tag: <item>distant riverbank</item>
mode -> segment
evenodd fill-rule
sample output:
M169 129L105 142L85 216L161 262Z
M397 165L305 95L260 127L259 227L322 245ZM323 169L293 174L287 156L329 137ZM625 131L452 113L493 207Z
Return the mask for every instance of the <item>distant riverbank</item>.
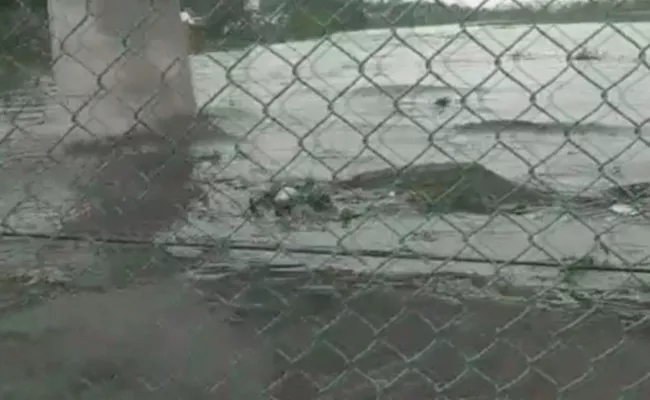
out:
M594 22L637 22L650 21L650 12L632 2L623 5L605 2L591 3L573 3L549 8L523 9L519 7L482 8L478 10L468 7L454 4L422 3L414 4L410 2L385 4L367 3L358 4L365 16L363 23L358 22L353 26L338 25L334 26L327 25L324 30L305 27L304 23L321 24L319 20L311 18L299 26L301 32L293 32L298 28L290 23L291 10L282 1L279 9L262 6L259 11L249 11L230 15L231 21L225 24L249 26L248 30L234 29L228 30L208 29L207 36L211 52L231 48L243 48L254 43L279 43L298 38L307 39L342 31L398 27L414 27L463 24L468 25L491 25L560 24ZM25 64L46 63L50 61L50 41L47 20L46 0L27 2L23 5L0 5L0 63L3 71ZM274 0L265 0L271 4ZM321 0L325 2L336 0Z

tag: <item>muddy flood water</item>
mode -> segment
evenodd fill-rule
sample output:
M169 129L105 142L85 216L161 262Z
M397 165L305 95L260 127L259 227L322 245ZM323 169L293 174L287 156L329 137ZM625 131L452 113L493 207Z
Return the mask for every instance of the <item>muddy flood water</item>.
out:
M593 208L572 202L571 196L598 196L619 185L650 184L650 144L646 124L650 79L644 48L650 36L650 24L596 24L459 28L454 26L344 33L328 39L193 56L194 85L208 132L182 148L166 149L146 144L124 146L115 152L63 149L80 140L94 142L69 123L70 116L55 103L55 87L47 75L5 80L0 147L0 214L7 237L0 240L0 351L13 361L0 367L0 397L10 399L129 399L274 398L283 399L540 398L601 399L642 397L650 364L643 356L650 346L646 316L650 231L643 197L634 203L620 198ZM275 181L312 178L326 185L371 170L450 161L477 163L510 181L554 191L562 200L513 213L421 212L390 185L351 190L328 186L336 208L349 208L359 217L343 224L338 214L278 217L272 213L254 217L247 210L249 198ZM591 60L576 60L567 54L583 48L597 55ZM581 258L590 260L586 269L562 267ZM240 369L228 365L235 353L245 354Z

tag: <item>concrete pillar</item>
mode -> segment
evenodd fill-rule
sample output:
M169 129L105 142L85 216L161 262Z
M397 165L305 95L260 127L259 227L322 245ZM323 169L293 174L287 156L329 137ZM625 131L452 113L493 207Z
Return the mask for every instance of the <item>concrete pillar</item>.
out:
M195 116L197 111L188 59L188 29L181 21L179 0L48 0L52 38L54 78L59 89L61 102L69 111L74 123L83 131L97 137L119 135L132 130L139 130L144 126L166 134L176 134L165 128L171 118L176 121Z

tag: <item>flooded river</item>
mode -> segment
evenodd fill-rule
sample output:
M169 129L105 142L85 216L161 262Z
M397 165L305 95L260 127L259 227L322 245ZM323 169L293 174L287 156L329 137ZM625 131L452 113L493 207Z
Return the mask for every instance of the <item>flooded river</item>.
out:
M615 272L618 267L646 268L650 230L642 203L633 216L613 212L611 208L545 207L522 214L421 213L391 193L393 189L331 193L337 207L352 207L363 216L345 224L333 217L281 219L270 215L252 219L247 210L249 198L272 180L303 178L331 181L382 168L435 162L474 161L512 181L547 187L567 196L594 194L618 184L645 183L650 160L644 106L650 99L645 43L650 32L649 24L583 24L552 26L432 27L337 34L328 39L197 55L192 58L195 91L208 127L190 143L171 150L145 144L110 153L76 127L55 99L56 89L47 74L29 74L29 79L7 78L3 87L0 150L0 214L5 232L30 234L41 238L4 238L0 244L4 271L14 270L30 281L32 267L55 267L86 288L125 286L135 278L195 267L192 276L207 286L223 284L221 264L270 263L275 273L260 279L273 290L255 292L254 278L237 276L220 291L236 310L240 301L264 304L266 314L249 321L270 343L251 339L249 326L234 328L219 324L185 336L154 321L160 310L162 323L190 325L209 318L186 296L175 286L133 288L122 292L67 297L0 322L0 349L20 360L17 369L0 369L0 392L12 398L43 399L70 384L86 397L144 398L142 392L111 392L136 383L112 378L120 366L95 363L104 357L96 343L115 344L121 359L130 360L132 348L170 347L173 354L203 351L202 339L219 336L229 349L257 348L255 375L282 399L314 398L314 381L332 398L356 398L357 394L374 395L380 382L401 381L396 398L482 394L499 399L508 389L515 398L549 398L569 392L582 399L631 384L650 369L637 355L647 348L642 319L624 322L631 326L626 346L620 346L623 309L646 304L645 273ZM546 378L535 377L518 390L514 382L535 356L557 340L555 335L597 300L606 298L609 314L589 313L595 329L563 330L568 348L581 348L580 358L567 349L545 358ZM143 373L149 377L175 373L172 366L195 375L201 385L211 379L202 372L225 367L208 354L194 370L171 358L139 359L123 376ZM337 274L342 268L357 274L379 270L399 277L416 274L388 292L360 291ZM58 349L74 354L74 371L96 371L80 385L67 373L39 375L46 390L38 392L30 377L42 357L55 366L65 358ZM483 366L496 374L466 373L467 354L486 353L505 325L511 326L511 339L493 347L495 356ZM567 275L555 263L587 256L602 268ZM397 377L405 368L405 355L418 357L419 368L440 384L435 390L418 375ZM626 371L593 367L595 358L615 347ZM46 333L40 342L24 332L63 332L65 327L47 325L48 315L67 315L62 323L78 329L70 336ZM344 394L332 388L352 362L357 369ZM598 54L595 60L570 60L567 54L581 46ZM527 298L535 295L537 306L473 300ZM234 250L171 245L182 241L201 244L229 243ZM605 375L582 386L575 384L586 369ZM18 302L14 296L0 302L20 309L31 295L27 288ZM346 301L329 299L332 285L345 286ZM322 274L308 281L295 270L306 265ZM183 389L188 380L181 381L168 396L198 396ZM322 331L330 344L312 346L315 334ZM150 249L149 242L162 243L168 252ZM547 311L558 303L572 312ZM452 100L446 108L436 104L444 96ZM280 244L290 251L278 256L274 248ZM114 311L97 318L96 308ZM54 351L41 357L38 345ZM520 352L513 356L511 343L519 343ZM110 239L110 244L95 245L97 238ZM253 291L237 301L237 291ZM119 310L130 309L126 322ZM555 289L537 293L540 285ZM487 283L481 276L503 280ZM291 315L280 318L282 306ZM56 241L46 236L63 233ZM439 271L435 280L426 274Z
M475 160L506 178L537 185L544 184L566 193L589 193L618 184L645 182L649 152L645 137L643 104L647 101L647 71L634 44L643 42L647 24L626 24L616 28L629 37L595 24L542 26L544 35L528 27L474 27L463 31L451 26L389 32L379 30L335 36L322 42L300 42L193 56L194 86L204 112L220 132L192 143L183 168L173 168L179 188L167 183L149 194L168 203L158 215L153 211L147 221L165 221L151 228L158 237L181 236L188 240L230 239L245 243L283 244L290 247L325 246L365 249L421 251L441 256L458 256L505 260L550 261L596 253L610 264L627 266L646 263L648 226L643 216L622 216L606 211L568 214L560 207L520 216L451 214L423 216L387 196L371 196L360 204L364 208L380 200L384 210L342 228L339 221L320 220L312 224L278 224L275 219L250 219L244 214L251 190L273 179L305 177L327 180L348 177L359 172L414 163ZM54 104L52 82L46 77L5 92L5 132L13 132L2 144L4 189L0 209L6 224L21 231L50 232L60 229L79 195L72 183L82 175L92 181L87 169L101 167L89 156L61 156L62 145L85 134L70 128L69 116ZM600 52L597 60L567 62L567 52L576 51L585 40L584 48ZM125 175L125 161L102 167L103 181ZM151 155L136 165L153 172L169 155ZM202 198L185 191L187 182L201 182ZM448 96L452 103L442 111L434 101ZM133 182L133 190L143 190L147 182ZM350 197L339 195L339 205L350 203ZM604 255L597 242L603 241L608 251Z

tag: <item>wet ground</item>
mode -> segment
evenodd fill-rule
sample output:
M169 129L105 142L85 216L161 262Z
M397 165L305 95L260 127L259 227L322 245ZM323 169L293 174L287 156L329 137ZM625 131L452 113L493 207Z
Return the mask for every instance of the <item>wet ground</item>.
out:
M419 273L384 276L341 271L343 267L364 265L367 270L378 268L385 260L300 256L268 261L271 254L250 253L222 254L192 262L187 252L181 260L135 248L102 246L104 251L96 253L85 280L59 285L58 291L39 287L39 282L23 287L23 303L4 310L0 323L0 346L11 361L0 367L2 398L29 399L105 398L136 399L216 398L259 398L298 399L311 398L346 399L371 398L402 399L429 396L453 399L472 397L553 399L563 396L574 399L644 398L648 390L645 378L650 365L642 355L648 350L646 303L632 297L634 291L572 290L566 287L567 277L556 277L554 288L517 286L506 276L489 279L450 271L428 276ZM174 271L190 269L184 279L159 278L162 266ZM154 270L132 268L120 278L118 263L125 260ZM112 271L103 288L93 271ZM394 267L417 269L418 263L393 262ZM67 255L78 256L87 250L78 246Z
M207 336L218 336L229 350L255 348L261 371L250 372L281 399L310 398L316 389L333 399L374 397L382 387L384 398L404 399L418 396L512 398L616 398L614 392L630 385L640 397L646 389L637 385L650 370L641 355L646 349L645 327L647 228L643 211L633 216L616 215L607 209L563 211L562 206L546 207L524 215L433 214L426 217L386 191L333 192L334 203L362 210L365 216L346 225L334 217L280 220L271 215L253 220L246 212L248 197L271 179L310 177L327 180L349 177L356 173L417 162L476 161L509 180L551 187L564 194L593 193L614 185L647 181L648 148L644 138L647 69L638 62L639 50L608 28L594 35L587 44L603 53L600 60L567 64L565 50L523 27L475 28L463 35L453 26L402 31L392 40L386 31L354 33L324 43L304 42L245 52L213 53L194 57L195 86L206 115L218 122L219 130L173 153L150 143L122 146L118 152L67 152L57 144L68 127L66 116L47 99L54 92L46 79L6 91L6 138L1 141L0 206L4 230L33 234L1 240L4 280L0 333L16 367L0 370L5 399L96 398L97 390L106 398L156 398L153 380L173 398L199 396L213 376L163 381L179 371L194 373L182 359L158 359L154 348L176 348L179 355L211 346L179 340L160 326L196 326L200 320L220 321L204 329ZM187 276L188 269L214 305L215 319L208 317L207 305L188 300L186 311L167 307L171 276ZM98 338L118 353L134 354L128 379L116 379L115 364L79 386L77 372L108 355L92 351ZM546 27L547 35L570 48L600 29L598 25ZM230 269L273 264L277 266L264 276L215 277L214 268L225 263ZM241 249L274 249L280 242L291 251L283 261L266 252L227 253L219 246L225 239ZM70 370L52 378L50 365L62 370L71 343L86 343ZM119 328L124 308L137 315L157 315L162 324L149 320ZM647 25L635 24L621 27L634 40L644 44ZM373 278L344 275L341 270L381 272L365 290L357 286ZM526 52L526 57L502 56L501 72L493 58L515 41L509 52ZM587 253L593 261L569 268L554 267L558 260L571 263ZM208 356L203 367L221 371L224 366ZM238 300L234 293L252 285L259 289ZM287 264L307 265L310 271L280 270ZM72 131L63 144L77 143L83 133ZM434 102L445 95L452 101L443 111ZM135 300L127 302L115 288L125 288ZM200 246L170 247L174 241L189 241ZM636 267L640 273L616 272L620 267ZM57 231L65 235L53 240L44 237ZM334 248L353 254L330 256ZM98 308L107 310L103 318L94 317ZM253 328L265 330L254 339ZM179 321L179 314L197 317ZM448 262L455 255L464 262ZM578 122L582 128L567 133Z

